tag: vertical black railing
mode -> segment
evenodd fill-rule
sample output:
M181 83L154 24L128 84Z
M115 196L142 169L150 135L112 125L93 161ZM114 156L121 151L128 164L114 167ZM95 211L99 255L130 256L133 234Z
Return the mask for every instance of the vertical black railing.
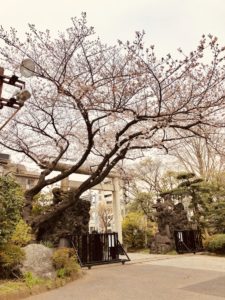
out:
M130 260L128 256L118 239L118 233L104 233L100 234L95 232L94 234L90 234L78 235L70 236L71 244L75 249L81 266L89 266L100 264L119 262L125 263L125 262Z
M179 253L191 253L191 252L195 253L203 250L203 247L201 233L199 230L175 230L174 233L175 242L176 250Z

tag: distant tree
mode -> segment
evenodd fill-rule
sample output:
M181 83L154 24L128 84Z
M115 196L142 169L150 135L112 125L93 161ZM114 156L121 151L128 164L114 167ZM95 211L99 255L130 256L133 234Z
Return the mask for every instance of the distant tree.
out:
M207 180L211 180L217 172L221 172L225 170L225 163L224 142L224 136L223 132L216 132L211 130L210 136L211 140L209 144L206 139L202 139L198 137L190 138L182 141L174 148L172 152L178 159L187 172L191 172Z
M146 217L148 221L154 221L154 210L152 207L156 200L162 192L169 190L176 187L178 183L177 176L178 172L166 170L166 166L164 166L161 162L157 160L154 161L150 159L143 159L138 163L133 165L128 169L127 167L126 172L128 176L124 178L129 180L127 187L127 197L129 197L129 201L127 207L128 211L137 211L143 213Z
M137 163L125 168L124 171L124 180L128 191L131 197L136 197L137 193L144 192L156 195L159 195L162 191L170 189L176 186L177 182L176 176L180 173L169 169L168 170L167 164L162 162L157 159L153 160L148 158L144 158ZM175 165L173 168L174 169L180 165Z
M86 25L86 17L84 13L80 19L72 18L72 27L52 38L49 29L44 32L38 31L34 25L29 25L29 31L23 41L19 39L14 28L10 32L0 29L0 38L5 44L0 47L0 57L3 67L17 71L22 59L29 58L34 61L36 68L34 75L29 81L32 97L13 121L10 126L1 131L0 142L4 147L24 155L41 168L40 178L35 186L25 192L25 203L22 216L36 231L50 221L54 223L55 218L73 205L76 200L86 191L101 182L113 168L125 159L139 156L152 149L169 151L172 144L176 141L195 136L206 137L202 128L220 127L224 125L224 118L220 117L224 112L224 48L220 47L215 36L202 37L196 50L186 54L179 49L180 58L175 59L169 54L164 58L157 58L153 46L144 47L143 33L137 32L134 42L120 43L115 46L109 47L93 37L94 29ZM50 210L38 216L32 216L33 199L43 188L67 177L82 168L88 170L91 174L79 187L71 199L52 206ZM203 60L206 51L211 63L206 65ZM56 176L54 170L61 171Z
M161 179L161 185L160 194L164 192L165 191L173 189L178 185L179 179L178 181L177 177L180 173L180 171L178 171L168 170L167 172L166 170ZM176 166L175 167L176 169Z
M97 212L99 221L100 229L102 232L107 233L108 231L108 227L110 227L113 219L113 214L112 205L108 205L108 204L104 202L100 202L98 205Z
M154 198L153 194L145 192L139 192L130 204L129 207L129 211L138 212L139 212L146 216L147 220L153 221L153 217L154 211L152 207L152 206L154 202Z
M208 229L210 234L221 233L225 233L225 175L224 171L219 173L218 172L216 177L214 173L214 176L208 184L210 191L211 200L208 206L208 208L206 216L206 225Z
M161 181L163 169L162 163L160 161L154 160L147 158L143 159L137 163L132 165L128 170L127 168L127 173L130 180L130 189L131 193L135 195L135 194L140 192L140 190L144 191L147 193L159 193L161 190Z
M224 192L224 197L222 200L220 199L212 202L209 208L207 215L207 220L206 218L208 228L210 233L223 233L225 234L225 194Z
M150 236L151 236L153 228L151 225L151 227L147 225L145 216L142 213L138 212L131 212L126 215L126 216L123 221L122 227L123 233L123 238L124 244L126 244L128 248L134 249L138 249L143 248L147 245L147 241Z

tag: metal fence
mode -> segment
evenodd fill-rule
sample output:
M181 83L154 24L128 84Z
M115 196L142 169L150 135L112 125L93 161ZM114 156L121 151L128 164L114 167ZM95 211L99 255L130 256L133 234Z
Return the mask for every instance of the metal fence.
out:
M200 230L176 230L175 232L174 230L174 234L176 249L177 253L195 253L201 251L203 251L203 247L201 234Z
M130 260L128 256L118 239L118 233L105 233L101 234L97 233L92 233L94 234L76 235L70 237L72 245L76 251L81 266L86 266L90 268L93 265L110 263L121 262L124 264L125 262Z

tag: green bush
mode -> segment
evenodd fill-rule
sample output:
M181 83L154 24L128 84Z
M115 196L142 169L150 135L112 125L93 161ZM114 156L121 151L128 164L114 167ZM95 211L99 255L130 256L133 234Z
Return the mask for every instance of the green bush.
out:
M25 221L22 219L21 219L16 226L15 230L12 235L11 240L13 243L21 247L26 245L30 242L32 238L31 231L31 227L27 225Z
M146 222L144 217L141 213L135 212L130 212L125 218L123 221L122 227L123 233L123 240L125 245L127 245L128 249L140 249L145 247L146 243L149 238L151 232L149 228L147 227Z
M67 276L67 272L65 268L61 268L57 270L57 277L60 278L65 278Z
M52 193L37 193L39 194L35 195L32 203L32 216L37 216L42 214L47 210L50 208L52 199Z
M25 284L26 284L28 288L32 288L34 286L43 282L44 281L43 279L38 277L33 274L31 273L33 272L27 272L23 275L24 277Z
M23 205L23 192L20 186L15 181L12 177L8 176L2 176L0 179L0 246L1 246L9 242L12 234L15 229L16 225L21 217L21 212Z
M46 247L50 248L54 248L54 246L52 242L47 240L43 240L45 241L40 241L40 245L41 244Z
M19 272L18 273L18 268L21 263L25 257L25 254L23 250L18 246L11 244L7 244L0 248L0 277L3 278L18 276Z
M55 251L52 258L54 267L56 268L58 277L62 278L64 277L73 275L77 273L79 269L79 265L78 265L74 250L70 248L60 248Z
M217 234L212 236L206 241L205 245L206 249L210 252L213 252L219 254L225 254L225 234Z

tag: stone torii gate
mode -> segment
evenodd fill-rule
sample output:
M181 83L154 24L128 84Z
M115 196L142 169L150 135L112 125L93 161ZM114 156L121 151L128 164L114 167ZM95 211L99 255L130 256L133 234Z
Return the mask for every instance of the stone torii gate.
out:
M95 190L106 191L112 191L113 213L114 222L115 226L115 230L118 234L118 238L121 244L122 244L122 221L121 208L121 204L120 200L121 196L120 178L118 175L110 173L110 174L106 177L111 179L112 183L101 183L91 188L91 189ZM68 176L67 178L64 178L61 182L61 186L62 190L66 191L70 188L72 187L76 188L80 186L82 183L82 181L75 181L69 180ZM81 169L77 170L75 174L90 175L91 175L91 172L86 168L79 168ZM55 170L58 171L63 171L71 167L70 165L66 164L59 164Z

